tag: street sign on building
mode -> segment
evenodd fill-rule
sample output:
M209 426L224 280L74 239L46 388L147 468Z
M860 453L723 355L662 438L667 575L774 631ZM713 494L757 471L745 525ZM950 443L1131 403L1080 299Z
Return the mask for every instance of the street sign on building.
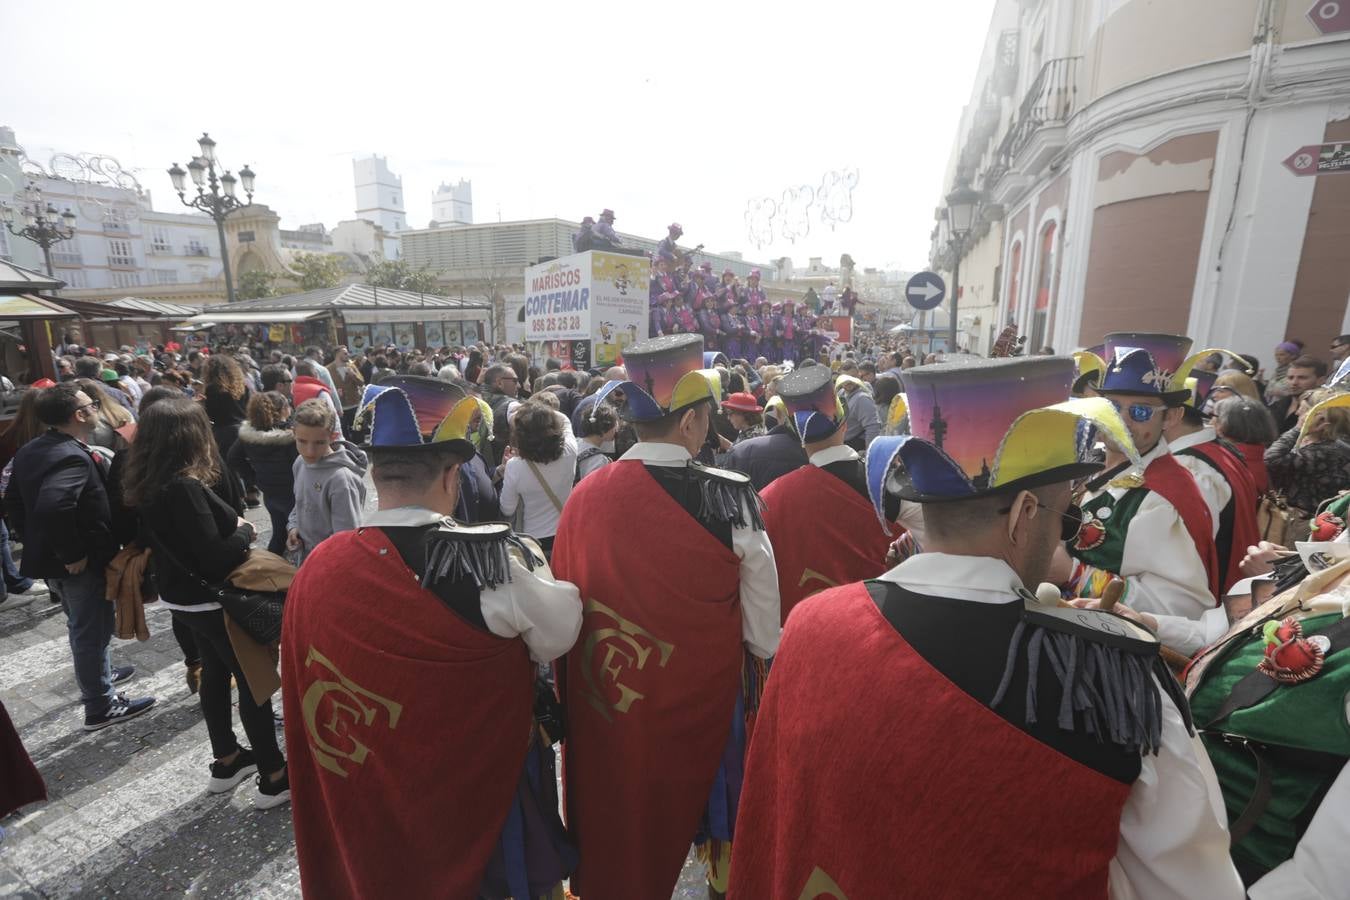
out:
M938 307L945 297L946 288L943 279L936 273L924 271L917 273L910 278L906 285L905 296L909 304L917 310L930 310Z
M1321 34L1326 35L1350 31L1350 0L1317 0L1306 15Z
M1350 143L1331 143L1318 145L1309 145L1302 147L1284 160L1284 164L1295 174L1301 176L1311 176L1342 173L1350 173Z

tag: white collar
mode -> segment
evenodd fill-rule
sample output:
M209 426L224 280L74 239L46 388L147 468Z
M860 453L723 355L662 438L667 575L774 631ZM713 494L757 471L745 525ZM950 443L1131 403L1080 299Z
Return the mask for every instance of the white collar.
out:
M1217 436L1212 427L1205 427L1196 432L1179 437L1170 444L1170 450L1174 453L1185 449L1216 440Z
M936 552L924 552L911 557L881 576L878 580L894 583L916 593L943 598L988 603L1024 602L1017 592L1024 587L1016 574L1005 561L989 557L956 555Z
M693 458L686 448L676 444L660 442L639 442L635 444L622 456L620 461L634 460L659 465L673 466L684 465Z
M809 456L809 463L814 466L823 468L828 465L838 462L856 460L860 458L858 453L851 447L842 444L817 451Z
M450 518L425 507L414 505L388 509L380 509L363 516L363 527L416 527L445 521Z

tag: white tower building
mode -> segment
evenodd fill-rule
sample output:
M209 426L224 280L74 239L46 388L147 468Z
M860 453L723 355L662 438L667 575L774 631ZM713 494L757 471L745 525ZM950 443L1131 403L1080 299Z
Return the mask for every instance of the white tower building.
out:
M356 196L356 214L358 218L365 219L383 228L386 234L384 251L385 259L399 259L401 255L398 233L407 229L407 222L403 202L403 189L401 177L394 174L389 170L386 158L373 155L353 161Z
M433 212L433 221L434 225L473 224L471 181L461 179L456 185L441 183L432 197Z

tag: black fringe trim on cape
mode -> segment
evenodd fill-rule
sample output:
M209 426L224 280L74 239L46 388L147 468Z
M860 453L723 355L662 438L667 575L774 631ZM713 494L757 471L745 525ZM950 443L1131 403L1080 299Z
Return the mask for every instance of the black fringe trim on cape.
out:
M753 530L762 531L766 528L762 518L763 502L751 483L735 484L719 479L715 476L703 476L698 479L700 493L699 518L707 521L728 524L737 528L749 527ZM748 521L746 515L747 508L749 512Z
M515 534L508 531L500 537L484 538L478 535L458 533L452 530L438 529L430 531L426 538L426 565L421 581L422 587L429 589L444 579L472 579L480 590L495 588L512 580L510 568L510 547L516 547L521 552L526 568L532 571L537 563L533 553Z
M1161 685L1181 713L1189 733L1194 733L1189 706L1180 686L1157 651L1141 654L1093 641L1081 635L1052 630L1023 620L1018 625L1011 640L1002 680L990 705L996 709L1003 701L1016 668L1019 649L1025 642L1027 666L1026 721L1028 725L1038 722L1037 695L1042 660L1049 665L1062 689L1060 706L1052 712L1060 729L1068 731L1082 730L1131 751L1157 754L1161 743L1162 705L1157 685Z

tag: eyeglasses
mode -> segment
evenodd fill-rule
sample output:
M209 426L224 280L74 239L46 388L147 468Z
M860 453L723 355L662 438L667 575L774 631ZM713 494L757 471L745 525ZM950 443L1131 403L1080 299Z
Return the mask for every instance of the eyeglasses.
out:
M79 412L90 409L95 409L99 407L99 402L90 400L90 402L77 406L75 411Z
M1127 415L1133 421L1137 423L1145 423L1151 421L1156 412L1164 408L1145 403L1133 403L1124 408L1115 400L1110 401L1117 411Z
M1036 505L1040 508L1052 512L1062 517L1060 540L1066 542L1076 539L1083 525L1083 514L1081 509L1078 505L1070 503L1065 511L1061 512L1045 505L1037 500ZM1011 512L1012 506L998 510L999 514L1007 514Z

